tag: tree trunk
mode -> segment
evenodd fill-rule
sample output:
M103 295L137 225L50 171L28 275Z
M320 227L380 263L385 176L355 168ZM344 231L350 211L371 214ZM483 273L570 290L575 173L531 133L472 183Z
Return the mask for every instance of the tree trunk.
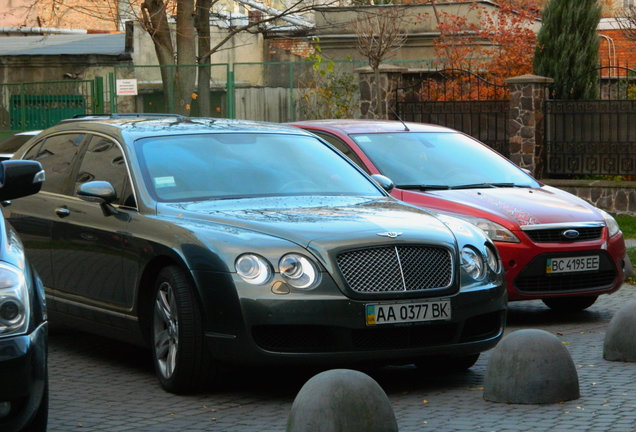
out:
M159 64L165 66L160 69L161 73L166 111L171 109L173 102L174 81L173 80L175 59L174 54L174 49L166 13L165 6L162 0L146 0L141 6L144 27L152 39Z
M195 22L198 38L198 51L199 55L198 60L198 80L197 85L199 116L208 117L211 115L210 108L210 79L211 75L210 58L210 16L211 0L197 0L196 7L196 18Z
M384 107L382 93L382 88L380 80L379 64L373 66L374 77L375 83L376 102L375 119L387 119L386 113Z
M177 114L189 115L191 107L192 95L195 89L196 67L196 52L194 18L194 0L179 0L177 4L176 36L177 54L177 69L175 75L174 110Z

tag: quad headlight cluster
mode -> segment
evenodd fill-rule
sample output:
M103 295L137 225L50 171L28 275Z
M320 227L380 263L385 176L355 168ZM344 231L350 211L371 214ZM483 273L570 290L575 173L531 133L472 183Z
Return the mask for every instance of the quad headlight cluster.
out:
M320 273L316 264L309 258L303 255L295 253L290 253L282 256L278 263L279 274L287 284L298 289L312 289L318 284L320 277ZM274 276L273 266L264 258L255 254L248 253L238 257L235 263L236 272L245 282L256 285L262 285L268 283Z
M496 274L499 270L499 259L497 253L488 245L486 245L486 256L484 257L482 253L470 246L465 246L462 250L460 256L462 269L468 276L475 280L482 280L487 275L487 269L489 269Z
M28 330L30 309L28 288L26 282L23 272L17 268L5 263L0 263L0 337L24 333Z

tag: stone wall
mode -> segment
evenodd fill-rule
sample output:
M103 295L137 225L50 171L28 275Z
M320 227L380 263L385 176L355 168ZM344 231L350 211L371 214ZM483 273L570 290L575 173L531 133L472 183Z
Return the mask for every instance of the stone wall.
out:
M402 74L406 72L406 68L396 66L381 64L377 75L370 66L357 69L360 97L360 117L364 119L393 119L394 117L392 110L395 105L395 101L396 89L400 86ZM379 81L379 86L375 84ZM380 93L378 96L378 87Z
M636 182L632 181L619 182L594 180L560 180L542 179L543 183L556 187L571 193L604 210L614 215L628 215L636 217Z
M532 75L524 75L504 80L510 86L509 128L508 135L510 160L522 168L529 170L537 177L541 177L543 173L542 159L544 129L543 118L543 108L547 95L547 87L554 79Z

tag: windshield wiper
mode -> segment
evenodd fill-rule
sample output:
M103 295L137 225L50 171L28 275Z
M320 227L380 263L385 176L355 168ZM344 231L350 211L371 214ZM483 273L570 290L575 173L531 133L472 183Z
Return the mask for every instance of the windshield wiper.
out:
M412 184L406 184L404 185L396 185L396 188L408 190L419 190L423 191L428 190L447 190L451 188L447 185Z
M515 187L519 187L513 183L477 183L475 184L469 184L459 185L448 187L451 189L467 189L488 188L500 188Z

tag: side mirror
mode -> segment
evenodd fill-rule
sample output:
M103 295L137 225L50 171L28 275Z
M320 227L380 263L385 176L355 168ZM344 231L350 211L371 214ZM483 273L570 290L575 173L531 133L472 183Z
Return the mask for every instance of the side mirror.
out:
M112 184L106 181L90 181L80 185L77 191L77 195L81 199L89 202L93 202L101 204L109 204L115 201L117 197L116 192Z
M534 176L531 170L530 170L526 168L520 168L523 172L533 178L534 178Z
M370 177L387 192L389 193L393 190L395 186L392 180L389 178L385 176L378 174L374 174Z
M36 161L20 160L5 160L0 163L0 201L6 201L25 196L37 193L40 189L45 179L45 173L40 163Z

